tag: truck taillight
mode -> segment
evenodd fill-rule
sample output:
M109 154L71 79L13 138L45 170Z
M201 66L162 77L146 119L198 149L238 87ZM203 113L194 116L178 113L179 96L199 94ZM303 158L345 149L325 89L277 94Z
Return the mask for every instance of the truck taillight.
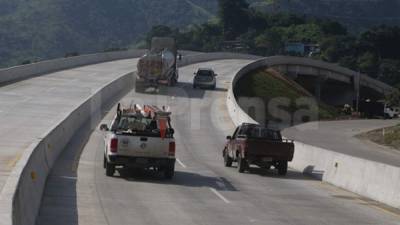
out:
M242 148L245 152L247 150L248 146L247 140L246 142L245 140L242 144Z
M169 145L169 151L168 155L171 156L175 156L176 146L175 142L170 142Z
M113 138L112 140L111 138L110 145L110 150L112 153L116 153L118 149L118 140L117 138Z

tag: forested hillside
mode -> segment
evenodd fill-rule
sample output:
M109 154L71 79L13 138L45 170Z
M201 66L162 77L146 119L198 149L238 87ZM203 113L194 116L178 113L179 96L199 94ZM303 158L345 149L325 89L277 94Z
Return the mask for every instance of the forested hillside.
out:
M109 49L123 47L135 42L154 25L163 24L175 27L184 27L190 24L204 22L210 19L216 11L216 1L204 0L109 0L81 0L77 1L65 0L0 0L0 66L9 66L19 64L27 60L33 61L63 56L68 53L86 53L102 51Z
M274 13L275 12L288 12L303 15L320 17L332 19L340 22L346 25L356 32L364 30L374 25L379 25L383 24L390 25L400 25L400 0L319 0L253 0L252 8L254 8L264 12Z
M81 54L125 47L129 46L143 38L144 34L150 30L152 26L161 24L175 27L184 28L191 24L199 24L207 21L215 16L217 12L218 0L64 0L0 0L0 67L16 65L26 62L61 57L67 54ZM326 0L322 1L310 0L246 0L251 4L251 8L272 14L279 12L293 12L302 15L325 17L343 22L351 27L349 32L355 32L373 24L399 24L400 0L370 0L366 1L354 0Z

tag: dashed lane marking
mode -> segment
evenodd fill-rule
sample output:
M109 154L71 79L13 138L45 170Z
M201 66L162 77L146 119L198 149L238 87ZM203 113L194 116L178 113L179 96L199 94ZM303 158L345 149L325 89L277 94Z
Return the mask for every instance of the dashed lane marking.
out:
M218 197L227 204L228 204L232 203L227 199L220 193L215 189L214 188L210 188L211 191Z
M187 168L187 167L178 157L176 160L183 168Z

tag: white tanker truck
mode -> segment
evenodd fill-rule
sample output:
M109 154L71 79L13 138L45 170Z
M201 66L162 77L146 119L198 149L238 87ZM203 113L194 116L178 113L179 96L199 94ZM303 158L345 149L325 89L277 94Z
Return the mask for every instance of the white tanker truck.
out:
M174 86L178 81L179 74L178 71L177 59L181 57L178 57L176 44L174 38L160 37L152 37L151 47L150 51L140 58L138 65L136 84L137 89L152 87L157 88L161 84L170 86Z

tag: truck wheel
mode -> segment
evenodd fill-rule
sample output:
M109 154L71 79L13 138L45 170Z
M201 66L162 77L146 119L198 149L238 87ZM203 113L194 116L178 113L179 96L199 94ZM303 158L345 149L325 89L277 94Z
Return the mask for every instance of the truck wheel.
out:
M115 171L115 165L111 164L107 162L106 163L106 176L109 176L110 177L114 175Z
M238 162L238 166L237 168L239 173L241 173L245 172L245 171L247 168L248 167L247 162L246 160L242 158L240 154L239 155L237 160Z
M225 167L231 167L232 165L233 160L225 150L224 153L224 163Z
M174 167L175 167L174 163L172 163L166 167L164 171L164 175L166 179L170 179L169 180L173 178L174 174Z
M286 161L279 161L278 164L277 168L278 170L278 174L283 176L287 174L288 166L288 162Z

